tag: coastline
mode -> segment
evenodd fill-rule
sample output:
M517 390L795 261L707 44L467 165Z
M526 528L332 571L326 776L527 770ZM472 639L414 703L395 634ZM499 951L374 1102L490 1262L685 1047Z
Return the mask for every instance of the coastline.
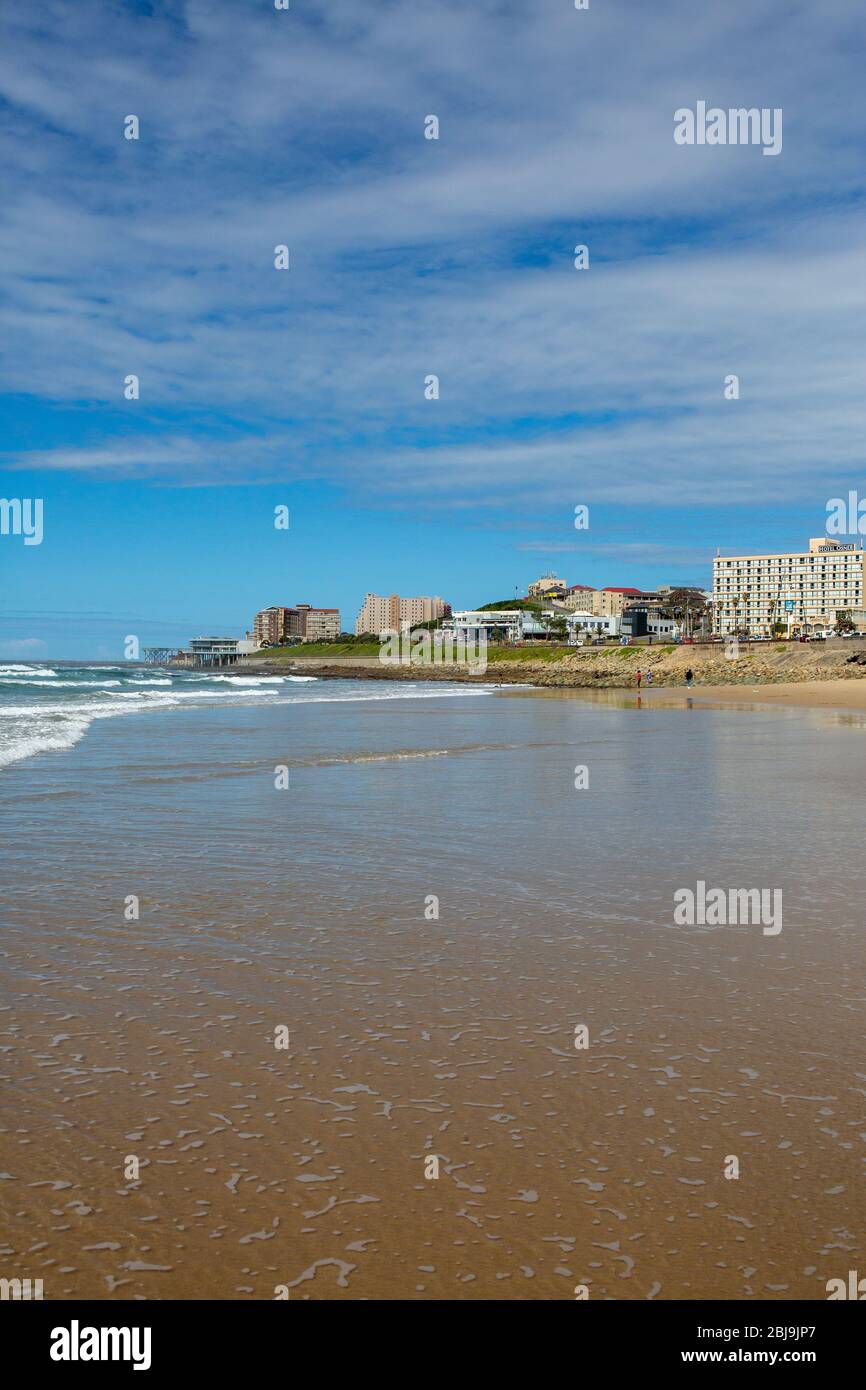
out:
M416 683L445 681L488 686L523 686L551 692L638 694L635 677L638 668L653 675L652 684L642 683L641 700L685 706L687 702L736 704L760 702L793 707L833 708L866 711L866 651L859 642L855 649L835 647L821 652L794 646L768 651L752 648L735 660L727 660L717 648L643 648L605 649L567 654L555 660L491 660L483 674L474 674L460 666L389 665L345 657L329 661L319 658L252 658L237 663L231 670L237 674L284 675L310 675L327 680L409 681ZM694 684L688 688L684 674L691 667L694 671Z

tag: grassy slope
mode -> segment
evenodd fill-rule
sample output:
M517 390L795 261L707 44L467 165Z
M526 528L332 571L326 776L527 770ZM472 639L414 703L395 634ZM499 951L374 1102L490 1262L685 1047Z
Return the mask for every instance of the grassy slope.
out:
M291 663L309 659L338 661L344 658L353 658L378 663L380 647L376 642L336 643L311 643L294 646L263 649L252 654L250 659L277 663L284 662ZM575 649L556 645L540 643L536 645L517 648L489 646L487 652L488 662L555 661L574 653Z
M378 661L380 647L377 642L369 642L345 643L336 642L332 643L308 643L287 647L277 647L262 649L251 654L250 659L292 663L306 659L339 659L347 657Z

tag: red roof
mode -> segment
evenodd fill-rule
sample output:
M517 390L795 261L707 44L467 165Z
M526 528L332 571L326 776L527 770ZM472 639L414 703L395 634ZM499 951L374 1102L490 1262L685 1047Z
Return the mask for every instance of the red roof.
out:
M590 592L594 591L592 586L580 584L574 584L576 585L569 586L567 592L572 593L578 591L585 591Z
M603 592L615 592L633 595L641 595L644 591L632 587L624 586L606 586Z

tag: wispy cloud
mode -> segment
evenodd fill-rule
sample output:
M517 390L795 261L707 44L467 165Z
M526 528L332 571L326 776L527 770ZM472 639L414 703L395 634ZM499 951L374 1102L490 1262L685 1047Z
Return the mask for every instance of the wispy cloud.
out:
M150 4L49 3L6 9L0 151L7 177L0 218L6 389L79 409L83 433L61 447L4 449L4 467L193 484L324 477L359 502L507 512L530 505L552 514L581 502L691 506L827 496L861 467L866 371L861 345L866 296L866 238L860 209L864 128L859 49L843 42L856 21L842 0L785 11L773 0L757 0L742 15L674 0L664 10L606 5L589 12L496 0L363 6L341 0L281 12L234 0L167 0ZM785 108L784 154L766 161L755 148L699 149L673 145L672 111L697 99ZM423 140L423 118L432 111L442 122L439 142ZM273 270L273 247L290 244L292 270ZM572 269L575 242L590 244L590 270ZM121 139L127 113L140 115L141 141ZM141 400L122 400L126 374L141 377ZM423 400L426 374L440 376L440 400ZM740 400L722 398L726 374L740 376Z

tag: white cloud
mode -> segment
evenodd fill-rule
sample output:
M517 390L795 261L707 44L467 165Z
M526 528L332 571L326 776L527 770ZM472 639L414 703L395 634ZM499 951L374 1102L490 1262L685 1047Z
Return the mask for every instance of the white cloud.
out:
M32 659L38 659L46 650L46 642L34 637L28 638L5 640L0 640L0 657L20 657Z
M855 20L841 0L784 14L772 0L756 0L744 14L685 3L580 14L565 5L519 5L493 0L360 7L346 0L286 12L220 0L168 0L149 18L119 4L50 2L3 15L15 60L0 75L11 116L0 150L8 175L0 228L5 287L6 389L87 407L87 443L3 454L4 465L194 483L319 476L342 486L352 498L418 506L569 509L577 501L678 506L823 499L861 469L866 379L861 343L866 294L866 238L857 206L864 127L859 50L843 42ZM673 145L673 109L696 99L785 107L784 154L768 161L755 148L693 149ZM122 141L121 120L131 110L142 118L142 140ZM432 110L443 122L440 142L422 140L422 118ZM424 402L421 384L429 371L441 376L441 400ZM272 270L273 245L288 241L293 270ZM731 371L741 378L741 400L724 402L721 381ZM571 246L588 241L591 270L572 269ZM126 373L141 376L141 402L122 401Z

